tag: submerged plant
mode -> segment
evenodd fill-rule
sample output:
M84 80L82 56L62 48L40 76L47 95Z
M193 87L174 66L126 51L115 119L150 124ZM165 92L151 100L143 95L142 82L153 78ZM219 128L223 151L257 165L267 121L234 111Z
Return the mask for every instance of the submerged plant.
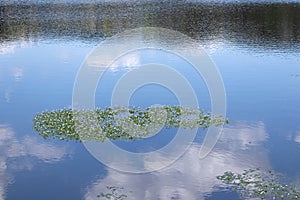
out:
M160 106L143 109L138 107L109 107L102 109L98 108L94 110L78 110L64 109L45 112L36 115L33 120L34 128L43 138L56 138L62 140L91 141L98 141L102 142L107 139L118 140L116 139L132 140L141 138L152 135L163 127L170 128L187 128L191 129L196 128L207 128L212 125L219 126L228 123L228 120L221 116L210 114L199 109L177 106Z
M222 175L217 177L217 179L221 180L224 184L228 185L244 197L256 198L265 199L283 199L285 200L300 199L300 191L296 187L281 183L279 175L276 174L271 171L265 172L258 169L253 169L245 170L242 174L230 172L226 172Z

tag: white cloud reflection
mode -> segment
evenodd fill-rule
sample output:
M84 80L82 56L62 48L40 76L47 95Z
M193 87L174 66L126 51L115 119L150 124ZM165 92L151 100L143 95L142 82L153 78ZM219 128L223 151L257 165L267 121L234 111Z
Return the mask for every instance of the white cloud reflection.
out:
M295 143L300 143L300 127L299 127L297 128L296 128L295 132L291 132L286 135L286 139L290 141L297 142Z
M265 148L259 145L268 138L263 122L249 124L241 122L234 126L225 128L219 142L211 154L201 161L198 156L200 144L193 144L189 150L175 163L171 166L160 171L144 174L129 174L121 173L109 168L107 176L94 182L93 184L87 187L84 199L89 200L95 199L98 194L102 192L107 192L106 185L112 185L126 188L129 199L194 199L204 199L205 195L212 193L216 187L220 186L220 182L216 179L216 175L220 175L227 171L241 172L245 169L256 167L269 168L267 153ZM159 154L157 158L159 163Z
M295 137L294 140L295 142L300 143L300 132L298 132Z
M44 143L33 137L27 136L19 140L15 135L13 131L9 126L5 125L0 125L0 181L0 200L5 199L5 191L8 184L13 183L14 180L13 175L13 171L24 170L24 169L31 170L35 165L32 160L28 159L29 157L33 157L38 159L46 163L53 163L62 160L66 154L66 147L57 147L50 144ZM18 163L18 158L21 160Z
M299 130L293 135L291 134L286 137L288 138L286 139L291 140L297 143L300 143L300 130Z
M267 136L265 128L263 122L251 123L239 122L239 124L226 128L224 128L224 134L222 138L221 143L227 143L228 147L232 149L232 150L236 149L245 150L251 148L260 144L268 139L268 134Z
M9 41L0 43L0 55L3 54L3 55L6 54L14 54L16 50L17 49L22 48L29 47L33 45L33 41L27 40L29 39L25 40L26 39L22 40L14 41Z
M9 45L7 44L1 44L0 47L0 54L14 54L15 52L16 47L17 47L15 43L14 45L10 44Z
M12 98L16 84L13 83L22 81L24 74L24 69L21 67L10 67L8 70L4 68L1 68L0 71L0 82L4 82L5 84L1 84L0 86L0 92L3 88L5 102L10 103L11 103ZM3 85L3 86L8 85L5 87L1 87ZM0 63L1 65L1 61Z
M4 97L6 102L9 103L11 102L11 95L13 91L11 88L12 87L9 87L5 89L4 93Z
M92 57L92 58L88 60L88 65L94 67L95 67L96 70L108 70L112 72L117 72L123 70L128 70L136 68L140 66L141 66L141 56L139 52L133 52L135 53L130 53L123 56L116 60L112 61L110 56L109 56L106 58L105 59L104 55L100 61L96 56L96 58ZM114 51L114 49L110 50L109 48L110 51ZM109 68L106 67L109 66Z
M23 73L23 68L19 67L15 67L12 71L12 75L15 81L17 81L17 82L22 80L24 72Z

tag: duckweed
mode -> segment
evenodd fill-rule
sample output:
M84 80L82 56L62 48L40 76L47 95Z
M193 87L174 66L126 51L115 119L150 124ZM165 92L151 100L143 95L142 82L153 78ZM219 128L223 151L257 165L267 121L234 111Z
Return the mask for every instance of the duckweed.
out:
M98 195L97 196L98 198L103 199L109 199L118 200L122 200L127 198L127 194L125 193L127 193L123 187L113 186L106 186L106 189L109 191L106 193L102 192Z
M225 184L231 187L236 191L241 194L241 196L249 198L272 199L286 199L284 200L300 199L300 191L294 186L280 183L280 176L271 171L265 172L257 168L258 169L251 169L245 170L242 174L230 172L230 171L226 172L222 175L216 178L220 180Z
M212 125L216 126L220 126L229 122L222 116L209 113L197 108L193 108L177 106L158 106L144 109L137 107L116 107L98 108L94 110L81 110L63 109L43 112L36 115L33 120L33 126L36 132L44 138L55 138L61 140L90 141L96 141L103 142L107 139L118 140L118 139L127 140L131 140L140 139L152 135L158 131L163 127L170 128L183 128L187 129L202 128L207 128Z

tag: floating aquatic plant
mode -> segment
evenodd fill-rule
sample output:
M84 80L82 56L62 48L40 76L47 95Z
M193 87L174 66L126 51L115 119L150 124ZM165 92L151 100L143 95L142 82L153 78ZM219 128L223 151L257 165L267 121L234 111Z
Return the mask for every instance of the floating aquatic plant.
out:
M102 109L98 108L94 110L80 110L64 109L44 112L37 114L33 120L34 128L43 138L56 138L62 140L91 141L98 141L102 142L107 139L118 140L116 139L131 140L142 138L153 135L163 127L170 128L187 128L191 129L196 128L207 128L212 125L217 126L223 125L229 121L221 116L211 114L199 109L177 106L158 106L144 109L137 107L108 107Z
M248 169L250 170L245 170L242 174L230 172L226 172L222 175L216 178L220 180L225 184L231 186L234 190L238 192L244 197L256 198L265 199L283 199L285 200L300 199L300 191L294 186L289 185L281 183L279 175L278 175L271 171L264 172L259 169Z
M106 186L106 189L109 190L107 193L102 192L98 195L96 196L99 198L107 199L118 200L123 200L127 198L127 194L125 193L127 193L123 187L113 186Z

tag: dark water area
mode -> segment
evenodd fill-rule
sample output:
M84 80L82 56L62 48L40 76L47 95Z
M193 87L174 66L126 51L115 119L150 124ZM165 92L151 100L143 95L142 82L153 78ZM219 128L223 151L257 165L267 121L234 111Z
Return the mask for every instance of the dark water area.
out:
M128 29L148 26L168 28L179 31L193 38L204 42L208 40L219 39L229 41L236 45L247 45L260 48L273 49L279 48L290 49L298 49L299 45L300 21L299 13L300 9L299 3L286 3L282 2L272 3L247 2L243 3L229 2L230 3L189 2L179 1L175 2L163 1L153 1L145 2L94 3L74 3L70 4L58 3L40 3L32 4L28 3L1 5L1 33L0 37L1 41L10 41L22 39L28 40L43 39L74 39L88 41L114 35Z
M103 199L96 195L112 192L107 186L117 187L117 191L127 195L127 199L247 199L223 184L217 177L227 171L238 173L250 168L260 168L264 170L271 170L280 175L282 182L294 185L300 191L300 13L300 1L99 1L12 1L0 0L0 200L34 199L83 199L88 200ZM217 68L223 81L226 93L226 116L229 120L229 124L225 125L217 144L207 157L199 159L198 155L206 133L206 129L199 129L196 137L186 152L173 164L161 170L147 173L135 174L121 172L113 169L98 161L81 142L72 140L44 139L33 128L33 120L36 114L46 111L72 108L73 89L80 67L89 54L101 42L127 30L142 27L159 27L177 31L188 36L202 46ZM191 64L173 54L148 49L147 51L134 51L121 58L107 69L95 92L95 104L99 107L107 107L111 102L111 92L118 81L127 73L144 64L155 62L171 66L189 81L203 109L211 111L210 94L203 79L191 68ZM147 107L155 104L176 105L180 102L170 89L153 84L140 88L133 93L129 103L134 106ZM174 129L164 129L158 134L145 140L131 141L118 140L113 143L124 150L134 152L157 150L172 140L175 136ZM180 48L192 52L198 50L193 46L189 46L188 40L176 40L162 36L153 38L151 42L176 50ZM142 162L144 169L151 169L165 162L164 155L158 153ZM117 51L124 41L117 40L107 46L107 52ZM95 69L97 73L102 70L100 64L109 63L109 58L103 58ZM142 42L148 35L144 31L139 37ZM126 158L120 158L120 162L125 162Z

